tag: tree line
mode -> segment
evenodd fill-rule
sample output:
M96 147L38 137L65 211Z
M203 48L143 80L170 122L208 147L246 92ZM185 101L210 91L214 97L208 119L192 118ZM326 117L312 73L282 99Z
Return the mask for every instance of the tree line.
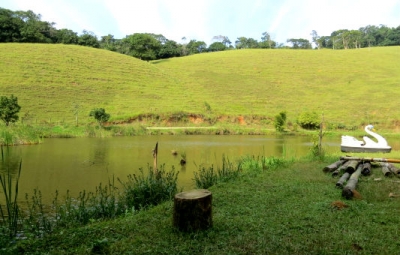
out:
M256 48L271 49L281 48L304 49L312 49L314 44L317 49L327 48L334 49L347 49L380 46L389 46L400 45L400 25L396 28L390 28L384 25L375 26L371 25L355 30L351 30L343 29L332 32L330 36L319 36L317 31L313 30L310 35L313 41L301 38L291 38L286 41L289 45L284 45L273 40L269 32L263 32L260 41L252 38L243 37L239 37L232 43L227 36L219 35L213 37L212 42L209 46L203 41L191 40L187 42L185 37L182 38L182 43L178 43L160 34L144 33L136 33L128 35L121 39L114 38L114 36L110 34L98 37L91 31L83 30L82 34L78 35L78 33L66 28L60 29L55 29L55 23L41 20L41 14L36 14L32 11L14 11L6 9L0 7L0 43L12 42L27 43L39 43L70 44L86 46L104 49L128 55L144 60L151 60L177 57L206 52L225 51L223 50Z

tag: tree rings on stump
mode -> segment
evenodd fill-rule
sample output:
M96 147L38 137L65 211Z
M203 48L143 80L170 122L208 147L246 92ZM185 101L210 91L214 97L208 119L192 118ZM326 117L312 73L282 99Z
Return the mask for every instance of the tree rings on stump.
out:
M181 231L189 232L194 231L203 230L207 229L212 226L212 193L205 189L196 189L191 191L183 192L179 193L175 195L174 200L173 225Z

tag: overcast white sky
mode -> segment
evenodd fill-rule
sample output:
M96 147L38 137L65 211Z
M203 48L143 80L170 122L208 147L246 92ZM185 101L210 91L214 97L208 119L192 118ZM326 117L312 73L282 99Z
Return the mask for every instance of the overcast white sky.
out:
M0 7L14 11L21 10L25 11L29 10L42 15L42 21L55 22L57 29L66 28L72 30L80 35L84 29L92 32L99 37L110 34L119 39L134 33L150 33L161 34L168 38L182 44L182 37L186 37L187 41L194 39L210 45L214 36L220 35L227 36L233 44L237 38L242 36L260 41L263 32L269 32L273 40L284 44L288 38L303 38L311 41L310 31L316 30L319 36L330 35L334 30L345 29L356 29L369 25L385 25L389 27L400 27L400 0L255 0L107 0L1 0Z

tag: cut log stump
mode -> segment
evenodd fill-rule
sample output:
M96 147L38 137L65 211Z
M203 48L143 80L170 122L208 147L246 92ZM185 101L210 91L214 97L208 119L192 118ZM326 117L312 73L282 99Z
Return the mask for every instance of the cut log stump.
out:
M208 228L212 227L212 193L205 189L197 189L193 190L176 194L174 198L173 224L178 230L186 232L191 232L208 229Z

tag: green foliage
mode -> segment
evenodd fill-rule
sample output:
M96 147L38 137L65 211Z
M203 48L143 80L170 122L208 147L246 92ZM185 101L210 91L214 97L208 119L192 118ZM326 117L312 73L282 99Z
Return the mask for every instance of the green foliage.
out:
M219 51L223 51L227 48L224 43L220 42L215 42L213 43L208 47L208 51L212 52Z
M82 35L78 37L78 44L84 46L92 47L95 48L99 48L99 42L96 35L92 32L84 30Z
M10 98L3 96L0 97L0 120L4 121L7 127L11 121L11 123L12 123L16 122L19 118L18 114L21 108L18 103L18 98L11 95Z
M123 42L127 44L129 48L129 52L128 54L134 57L144 60L153 60L157 58L157 53L160 49L161 47L161 43L152 35L150 34L136 33L131 35L130 35L123 39L122 40Z
M318 129L320 125L320 119L317 113L315 112L301 112L297 119L297 122L302 128L307 129L313 130L314 129Z
M275 120L274 124L276 131L281 132L283 132L286 124L287 115L286 111L282 111L282 112L275 116Z
M169 173L165 169L164 165L156 171L149 167L146 175L144 174L143 169L140 169L140 176L132 175L128 175L128 181L124 182L119 179L119 180L123 187L123 192L121 200L126 210L138 210L159 204L164 201L170 200L178 191L177 184L178 172L175 171L173 167Z
M194 179L196 187L199 188L206 189L218 183L223 182L227 182L231 180L236 179L240 174L242 170L241 168L241 164L234 164L224 157L223 157L222 162L222 166L215 171L213 165L209 167L200 166L198 172L194 172Z
M98 123L100 127L102 127L104 123L108 121L111 115L106 113L104 108L96 108L92 110L89 115L90 117L94 117L94 118Z

